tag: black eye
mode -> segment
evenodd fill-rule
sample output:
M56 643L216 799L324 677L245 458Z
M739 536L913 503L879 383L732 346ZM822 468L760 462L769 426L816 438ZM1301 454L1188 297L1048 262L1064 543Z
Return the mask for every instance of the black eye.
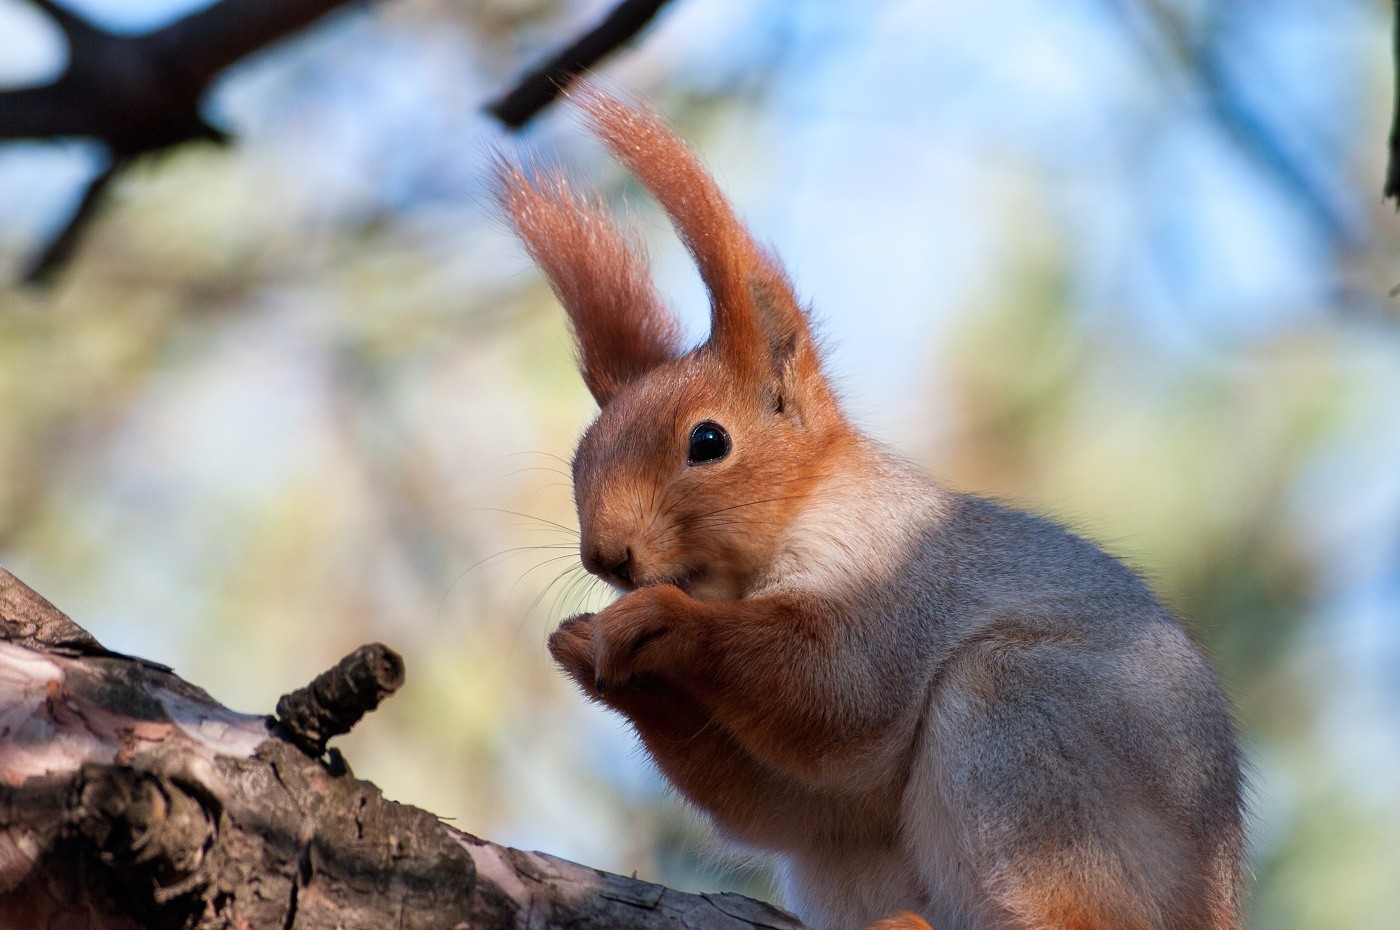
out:
M690 435L687 460L689 464L705 463L723 458L730 451L730 439L721 426L706 420L695 426Z

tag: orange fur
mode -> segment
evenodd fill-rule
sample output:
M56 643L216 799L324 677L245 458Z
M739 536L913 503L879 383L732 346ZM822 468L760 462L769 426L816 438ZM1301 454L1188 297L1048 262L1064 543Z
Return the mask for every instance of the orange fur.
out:
M1121 889L1101 888L1090 891L1072 885L1059 877L1049 877L1041 883L1021 885L1004 902L1008 911L1018 919L1018 926L1030 930L1151 930L1155 923L1132 898L1114 897Z
M869 930L932 930L928 923L913 913L905 911L890 918L881 919L870 925Z
M642 106L631 106L586 86L573 98L589 117L599 136L665 209L694 259L712 299L712 342L728 354L735 369L765 373L774 356L807 337L807 323L783 267L756 244L694 152L656 115Z
M584 616L565 621L549 638L550 654L590 698L607 704L631 719L650 755L670 782L694 804L749 832L758 831L766 818L791 816L791 811L779 810L773 799L781 794L774 774L754 760L725 729L717 725L691 694L680 686L649 675L605 694L598 689L593 646L594 616Z
M589 390L602 405L622 387L679 352L679 328L655 290L638 241L622 232L599 205L576 193L559 173L537 170L531 175L503 160L497 160L497 196L532 257L539 263L568 314L579 347L580 363Z

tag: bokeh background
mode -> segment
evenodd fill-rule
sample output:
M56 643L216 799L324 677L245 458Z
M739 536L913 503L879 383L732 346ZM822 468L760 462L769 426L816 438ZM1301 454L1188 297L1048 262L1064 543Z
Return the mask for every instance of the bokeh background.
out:
M1209 648L1234 700L1251 766L1250 926L1269 930L1400 927L1400 324L1400 223L1379 196L1390 98L1390 5L1379 0L810 0L677 0L639 44L601 69L606 82L650 96L701 150L759 235L781 250L831 341L831 365L859 422L955 486L1009 499L1068 522L1138 567ZM496 147L562 162L642 224L660 280L698 339L704 334L705 295L666 223L561 109L512 140L479 108L608 7L597 0L387 0L341 13L229 71L209 100L209 118L238 137L232 149L192 146L141 162L121 178L75 258L49 289L18 285L20 268L61 224L102 154L81 142L0 145L0 560L115 648L166 662L234 707L259 713L362 641L385 640L408 658L408 686L343 743L355 772L477 834L692 889L768 890L765 866L715 857L700 825L668 793L618 721L583 704L548 663L543 640L557 619L606 599L576 568L566 460L593 407L574 371L560 309L494 214L483 180ZM39 84L62 67L61 38L24 0L0 0L0 83ZM145 31L197 6L189 0L71 0L70 5L115 30Z

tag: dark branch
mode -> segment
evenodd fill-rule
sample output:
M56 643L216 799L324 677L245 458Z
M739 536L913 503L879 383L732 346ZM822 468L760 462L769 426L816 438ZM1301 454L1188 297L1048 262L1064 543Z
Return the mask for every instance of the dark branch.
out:
M488 106L487 110L511 130L520 129L559 96L574 79L628 42L641 32L670 0L622 0L603 21L539 67L525 75L514 88Z
M61 79L51 84L0 92L0 140L60 138L89 136L93 134L93 118L86 101L82 100L72 84Z
M222 70L274 43L303 29L328 13L359 0L221 0L142 38L152 57L168 63L172 73L202 89Z
M1205 102L1210 119L1225 136L1264 173L1295 195L1296 202L1309 213L1314 223L1333 240L1350 248L1360 241L1361 233L1338 192L1309 165L1304 153L1247 98L1224 65L1220 50L1208 40L1218 30L1190 28L1180 12L1157 3L1125 3L1120 0L1102 0L1101 6L1120 23L1123 33L1156 59L1160 66L1185 79ZM1271 92L1276 98L1281 89L1274 87ZM1202 9L1208 12L1216 8L1206 4Z
M91 25L68 8L51 0L29 0L32 4L48 15L70 40L92 30Z
M135 157L196 140L228 141L199 112L203 95L217 75L235 63L300 30L353 0L221 0L153 32L137 36L120 35L98 28L53 0L30 0L53 19L69 41L69 61L61 77L47 85L0 92L0 139L88 138L105 144L112 166L92 180L68 222L31 265L25 277L30 282L49 280L70 256L114 177ZM536 70L488 109L510 128L520 128L557 97L572 80L636 36L670 0L623 0L603 21Z
M1392 119L1388 143L1388 158L1383 195L1394 200L1398 210L1400 210L1400 0L1396 0L1394 19L1392 30L1392 45L1394 76L1394 95Z
M128 159L114 159L98 174L90 180L81 199L60 231L33 261L23 277L26 282L40 284L50 283L52 276L71 254L78 240L80 232L85 229L115 174L125 166Z
M61 77L47 85L0 92L0 139L88 138L105 144L113 165L90 183L82 201L58 236L33 263L25 279L33 281L49 278L71 252L110 182L134 157L196 140L227 141L223 133L208 124L200 114L201 101L212 80L230 65L301 29L352 0L221 0L153 32L132 37L103 30L52 0L30 0L53 19L69 41L69 61Z
M311 756L318 758L323 754L329 739L349 732L359 720L400 687L404 680L405 670L402 658L388 647L378 643L363 646L339 661L334 667L318 676L306 687L285 695L277 702L276 713L281 734Z

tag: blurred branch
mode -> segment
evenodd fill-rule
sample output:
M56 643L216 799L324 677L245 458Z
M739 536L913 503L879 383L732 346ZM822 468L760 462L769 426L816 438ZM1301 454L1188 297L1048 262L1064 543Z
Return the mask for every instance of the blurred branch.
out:
M52 0L30 0L59 26L70 48L64 73L47 85L0 92L0 140L80 137L104 143L112 160L109 167L90 182L85 195L61 231L30 268L25 280L36 281L51 275L72 250L111 180L138 155L167 149L192 140L228 141L223 133L206 122L199 112L202 97L215 77L232 64L301 29L351 0L222 0L152 32L134 36L116 34L96 26Z
M135 36L112 33L93 24L53 0L29 0L59 26L70 48L65 71L50 84L0 92L0 140L84 137L104 144L111 160L108 168L92 179L67 222L30 265L24 280L37 283L50 279L72 253L111 183L136 157L196 140L228 142L226 135L205 121L199 111L203 96L216 76L233 64L302 29L353 0L221 0L152 32ZM637 36L670 0L623 0L600 23L524 78L487 109L510 129L520 128L557 97L573 79Z
M1394 17L1392 27L1392 49L1394 76L1394 96L1391 128L1388 140L1388 158L1383 192L1383 196L1395 200L1397 210L1400 210L1400 0L1396 0Z
M49 283L53 274L70 256L79 238L80 233L86 226L114 176L128 164L129 158L112 159L108 165L89 181L82 197L59 232L31 263L24 275L24 280L33 283Z
M1200 96L1208 114L1225 137L1291 194L1329 239L1347 246L1356 246L1362 236L1347 205L1309 165L1305 153L1262 114L1239 85L1239 78L1226 68L1219 48L1205 37L1218 33L1218 29L1192 28L1185 14L1172 5L1144 0L1101 0L1102 5L1121 25L1125 34L1157 58L1162 67L1182 77ZM1219 2L1201 7L1199 15L1216 21L1231 12L1231 5ZM1277 101L1282 91L1264 75L1255 75L1256 80L1268 86L1268 94Z
M0 753L0 925L9 930L80 926L96 930L127 930L138 927L220 930L230 927L367 930L391 926L417 930L607 927L622 930L686 927L695 930L807 930L798 920L766 904L733 894L690 894L536 853L502 847L456 830L427 812L387 800L375 785L354 778L335 749L323 759L324 739L343 730L402 682L402 664L384 647L365 647L302 691L279 701L277 719L235 713L164 667L107 652L55 607L0 569L0 718L16 724ZM308 740L283 739L315 718Z
M511 130L520 129L552 102L581 74L631 40L642 31L670 0L623 0L597 25L538 67L528 73L508 92L487 106L487 110Z

